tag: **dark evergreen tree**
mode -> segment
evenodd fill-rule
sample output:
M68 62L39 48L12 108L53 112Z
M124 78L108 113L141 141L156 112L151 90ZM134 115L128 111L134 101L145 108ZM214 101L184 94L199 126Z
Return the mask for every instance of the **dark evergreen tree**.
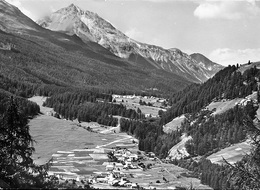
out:
M242 160L242 161L236 163L234 166L230 164L226 161L226 162L232 169L232 173L230 174L231 182L234 187L234 189L260 189L260 131L259 124L254 124L251 118L248 117L248 118L243 121L245 125L249 131L253 142L253 148L251 154L246 155Z
M35 166L31 157L34 150L33 146L33 140L29 132L29 129L27 117L20 112L15 99L11 97L6 111L3 115L0 120L0 178L8 184L12 188L31 188L48 187L48 184L52 186L53 180L46 182L47 171L48 165L42 166Z
M1 177L4 181L9 182L10 186L19 187L19 185L23 179L24 175L33 163L31 156L34 150L32 146L33 140L29 133L29 128L27 119L19 113L17 105L12 96L9 105L6 112L3 116L1 120L0 130L1 130L0 146L1 172Z

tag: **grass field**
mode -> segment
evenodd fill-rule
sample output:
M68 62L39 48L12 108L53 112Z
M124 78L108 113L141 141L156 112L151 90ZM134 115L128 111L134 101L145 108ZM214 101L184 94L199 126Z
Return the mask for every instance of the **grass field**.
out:
M77 122L59 119L46 114L53 110L50 108L46 108L40 107L43 114L31 120L29 124L31 134L36 141L35 147L36 151L33 156L35 163L42 164L51 158L53 158L53 164L50 169L49 174L62 175L64 179L85 179L97 174L104 172L106 172L106 165L108 162L107 152L111 151L111 147L124 147L137 154L138 149L138 144L132 141L139 142L134 138L124 133L112 133L102 134L102 131L98 132L90 132L79 126ZM207 186L201 184L199 179L183 176L182 173L189 173L187 169L180 168L171 164L165 164L158 160L152 161L147 158L147 160L142 162L152 163L152 168L145 171L140 169L128 170L121 170L127 174L132 174L133 177L129 178L129 180L147 188L153 188L155 187L160 189L174 188L175 186L184 187L188 187L192 184L197 189L212 189ZM104 188L108 189L112 187L105 184L96 183L94 188ZM31 99L41 105L44 100L42 97L35 97ZM167 182L163 180L163 177L167 179ZM91 123L90 126L95 124ZM159 179L160 183L157 183Z
M260 62L252 62L250 65L246 64L242 65L239 69L239 71L243 74L245 70L250 69L248 68L253 68L255 65L257 69L260 69Z
M175 189L173 188L177 186L180 187L189 188L191 184L196 188L194 189L212 189L204 185L202 185L199 180L195 178L191 178L183 177L182 174L185 173L189 173L189 171L187 170L174 165L170 164L155 163L150 170L148 170L144 172L138 172L138 171L134 173L134 178L131 178L131 181L139 184L147 189ZM167 182L164 180L166 178Z
M142 97L138 96L130 98L126 96L122 97L117 97L114 95L113 97L116 101L116 103L125 105L128 109L133 109L137 110L139 108L142 112L144 114L151 114L151 116L156 117L158 117L158 111L161 110L166 111L166 109L165 108L161 108L161 103L158 101L162 101L164 99L161 99L153 97L154 98L148 97ZM153 106L140 105L139 102L140 100L144 101L148 104L149 103L153 104Z
M214 115L223 113L228 110L236 106L237 104L244 105L246 104L246 102L251 100L256 101L257 99L257 92L251 92L253 93L244 98L235 98L237 99L223 101L213 102L208 105L207 108L212 111L213 109L217 109L213 112Z
M235 144L231 146L221 150L218 152L213 154L208 157L207 158L212 161L211 162L219 164L222 164L223 162L223 158L225 158L229 163L233 164L238 161L242 159L244 155L250 153L251 146L248 141L240 143L236 144Z
M77 122L73 122L68 120L58 119L52 116L45 115L53 109L40 106L46 99L42 97L34 97L29 100L36 102L40 107L42 114L33 119L29 122L30 132L33 138L36 142L34 146L36 150L33 156L36 164L42 164L51 159L52 155L59 151L69 151L73 149L91 148L95 148L97 146L112 142L126 137L122 134L112 134L108 135L100 133L95 133L87 131L83 127L79 127Z
M177 130L178 127L180 127L182 122L184 121L185 117L186 116L182 115L180 116L175 118L170 122L166 124L163 128L163 131L166 133L171 133L173 131Z
M214 111L213 115L214 113L214 115L223 113L228 110L236 106L236 104L238 104L242 99L243 98L240 98L236 99L227 101L213 102L209 105L206 107L210 110L216 109L216 111Z

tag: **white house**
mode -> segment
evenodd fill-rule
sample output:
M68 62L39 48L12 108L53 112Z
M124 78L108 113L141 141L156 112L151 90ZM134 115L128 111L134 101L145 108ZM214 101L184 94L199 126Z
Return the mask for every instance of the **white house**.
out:
M106 167L106 171L113 171L114 169L114 165L107 165Z

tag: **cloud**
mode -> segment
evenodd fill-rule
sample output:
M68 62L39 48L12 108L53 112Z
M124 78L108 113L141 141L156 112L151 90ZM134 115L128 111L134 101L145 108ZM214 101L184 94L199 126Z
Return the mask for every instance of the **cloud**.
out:
M209 56L210 59L215 62L226 66L229 65L233 65L238 63L240 64L247 63L249 60L254 62L256 61L260 61L260 48L258 49L246 49L240 50L242 49L234 50L227 48L223 48L221 49L217 49L211 52Z
M260 9L259 4L260 3L255 0L231 0L233 1L227 0L221 0L217 1L209 0L206 0L202 1L197 1L198 4L199 2L199 6L195 9L194 14L194 16L198 17L200 19L215 19L213 18L229 19L233 20L234 19L248 18L253 17L260 15Z
M128 30L125 32L125 35L133 39L138 39L142 38L142 33L137 30L136 28L132 28Z

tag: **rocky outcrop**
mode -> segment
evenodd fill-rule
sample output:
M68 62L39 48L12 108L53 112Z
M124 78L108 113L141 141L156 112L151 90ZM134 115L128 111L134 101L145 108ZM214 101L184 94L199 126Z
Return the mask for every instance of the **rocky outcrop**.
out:
M88 11L84 11L73 4L56 12L55 12L48 17L37 22L41 26L51 30L65 32L71 35L75 34L81 38L84 42L91 41L96 42L117 56L135 62L135 64L145 64L146 66L153 67L157 69L161 69L184 76L191 81L196 82L202 82L213 76L221 68L218 64L214 64L209 68L204 65L199 63L189 55L176 48L169 49L165 49L161 47L138 42L130 38L120 31L116 29L113 25L99 16L95 13Z

